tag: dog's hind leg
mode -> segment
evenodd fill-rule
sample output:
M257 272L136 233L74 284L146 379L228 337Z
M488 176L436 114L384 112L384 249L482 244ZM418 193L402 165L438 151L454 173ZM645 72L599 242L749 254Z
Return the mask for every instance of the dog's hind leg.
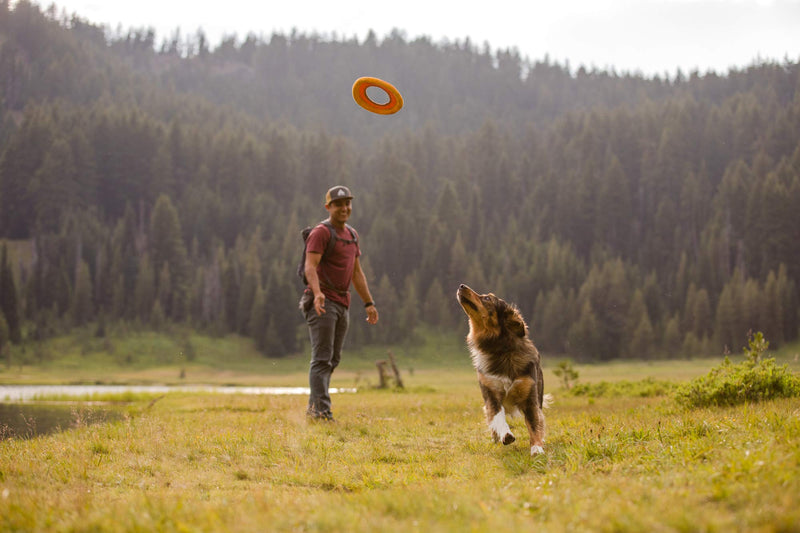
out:
M506 414L503 404L505 397L505 392L503 388L498 386L479 373L478 375L481 391L484 401L484 412L487 418L487 422L493 438L494 442L501 442L505 445L513 443L515 438L511 431L506 419Z
M535 455L545 453L543 448L545 432L545 421L544 414L540 406L538 386L532 386L529 394L524 403L523 412L529 434L531 447L531 455Z

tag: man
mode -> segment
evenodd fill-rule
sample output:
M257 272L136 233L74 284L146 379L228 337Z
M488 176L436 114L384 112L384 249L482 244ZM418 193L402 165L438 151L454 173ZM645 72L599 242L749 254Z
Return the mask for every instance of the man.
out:
M307 282L303 310L309 329L312 353L309 376L310 392L307 415L314 419L333 421L329 391L331 375L340 362L342 348L349 325L350 283L354 286L365 306L368 323L375 324L378 320L378 312L370 293L367 281L359 261L360 252L357 233L347 223L352 212L352 194L346 186L334 186L326 193L325 206L330 218L314 227L306 241L305 274ZM334 248L323 255L332 236L330 228L326 224L331 225L336 235Z

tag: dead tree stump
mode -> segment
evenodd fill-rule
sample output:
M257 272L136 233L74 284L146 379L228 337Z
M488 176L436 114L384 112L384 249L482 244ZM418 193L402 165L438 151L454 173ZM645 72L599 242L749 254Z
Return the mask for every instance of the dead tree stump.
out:
M393 373L393 377L395 382L395 386L399 388L405 388L392 351L388 351L389 360L382 360L376 361L376 366L378 370L379 378L379 383L378 388L388 388L388 378L389 380L387 366L390 365Z
M387 361L383 360L376 361L379 377L379 381L378 388L382 389L387 388L387 380L386 369Z

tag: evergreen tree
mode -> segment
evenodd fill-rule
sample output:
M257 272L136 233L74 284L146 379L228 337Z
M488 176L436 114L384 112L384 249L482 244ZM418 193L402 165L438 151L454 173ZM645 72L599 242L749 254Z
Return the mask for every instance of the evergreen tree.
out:
M66 141L62 139L57 139L46 154L41 166L37 170L29 186L29 192L32 197L35 216L34 226L38 233L55 233L63 226L65 215L77 205L77 172L71 150Z
M125 296L124 280L120 276L112 283L111 290L112 292L110 308L111 315L116 319L121 319L126 318L126 314L133 315L136 304L134 301L134 308L133 310ZM137 317L141 316L137 311L136 315Z
M94 316L92 286L88 264L81 259L76 273L76 277L73 294L73 301L71 311L73 322L76 326L81 326L92 320Z
M449 254L450 258L450 262L445 272L440 276L442 288L448 288L458 287L467 277L472 262L466 250L463 239L460 231L455 233L455 238Z
M666 299L660 286L655 272L652 272L645 277L642 290L648 314L654 324L658 324L665 320L667 305Z
M558 353L567 353L567 340L569 328L574 319L570 310L571 306L562 288L558 286L546 293L540 293L536 300L535 310L531 324L531 334L537 347L543 350Z
M157 291L163 312L170 318L178 320L184 318L188 287L190 280L190 274L187 251L184 243L177 211L167 195L161 195L157 200L150 219L150 236L149 240L151 257L155 270L159 273ZM164 272L168 273L167 277L161 276ZM247 312L249 317L249 306Z
M133 298L135 317L146 323L149 319L154 304L156 300L156 288L157 284L156 273L148 254L146 254L141 257Z
M154 302L153 307L150 313L150 318L149 323L151 328L152 328L156 331L163 331L165 327L167 318L162 305L159 299L156 299Z
M631 197L629 181L619 160L615 155L611 154L606 165L605 173L600 184L596 199L596 223L594 227L595 236L593 240L606 243L612 252L626 258L630 258L630 241L631 229L630 222L633 218L633 207Z
M406 324L399 324L400 311L398 294L391 282L388 275L384 274L375 287L371 289L376 302L380 302L381 316L381 320L394 325L393 327L383 328L368 328L374 340L381 343L394 343L403 339L403 332L411 331Z
M298 297L294 285L294 281L288 267L284 263L271 266L272 275L266 285L266 293L267 311L278 330L278 336L282 350L275 355L285 356L297 349L297 328L301 322L301 317L297 310Z
M251 255L248 261L240 289L237 296L236 321L236 331L243 334L248 333L249 322L251 315L254 301L258 288L262 285L260 279L260 266L256 257Z
M263 339L263 344L260 350L268 357L278 357L284 355L284 349L280 342L280 338L278 334L278 329L273 316L268 319L267 325L262 337Z
M677 314L669 319L665 327L662 346L664 351L667 356L672 357L676 356L680 352L681 344L680 322Z
M405 332L406 335L411 335L417 326L421 322L420 309L420 302L417 289L418 283L415 277L410 275L406 277L403 284L403 288L398 297L398 307L397 328L399 332Z
M777 348L783 344L785 337L783 329L783 318L784 312L781 307L782 304L781 297L778 291L778 278L774 271L770 271L764 286L761 312L762 314L758 321L762 327L757 331L762 331L765 337L770 339L770 345Z
M718 347L728 353L738 351L738 347L746 337L746 330L742 318L741 297L742 287L737 273L724 288L719 298L715 316L715 326L714 330Z
M660 273L660 277L666 277L670 269L674 268L676 255L675 251L677 230L679 221L675 204L671 199L667 198L659 202L654 221L652 230L646 250L647 254L644 259L648 268Z
M597 358L607 358L607 356L597 351L601 341L600 333L600 325L589 301L585 301L581 310L579 319L570 326L567 336L570 352L585 359L591 360Z
M267 295L265 290L259 286L254 297L250 317L248 323L248 334L255 340L256 348L260 351L264 352L269 344L270 350L273 354L284 352L283 351L277 332L277 327L273 318L267 315ZM271 323L273 330L271 333L274 337L270 339L266 338L267 330Z
M445 328L451 326L452 322L449 302L452 301L445 297L442 286L438 279L434 279L429 288L426 296L424 299L423 312L423 316L428 324L438 327Z
M2 312L0 310L0 356L6 353L6 364L7 368L11 368L11 351L6 347L10 339L10 334L8 325Z
M56 128L46 110L34 107L27 110L21 126L10 139L0 157L0 230L3 236L14 239L22 239L30 237L34 228L35 212L35 197L32 193L30 185L31 178L37 173L44 159Z
M188 322L196 327L205 327L208 325L203 322L203 300L205 292L205 273L203 268L197 268L188 292L187 313L187 318Z
M797 179L792 170L779 166L775 171L769 173L757 193L751 196L752 204L748 210L749 218L748 226L750 238L748 244L748 249L752 249L753 268L752 273L759 278L765 278L770 270L777 270L781 263L790 264L798 258L797 250L800 246L797 242L798 231L794 224L798 219L796 214L797 205L791 202L799 197L790 193L791 185L790 181Z
M223 328L221 323L224 318L224 305L222 275L222 269L225 261L224 252L220 247L210 263L203 271L202 300L201 323L208 325L212 325L216 328Z
M633 358L646 358L648 351L652 348L653 338L652 324L650 322L642 291L640 289L636 289L633 295L628 311L625 326L624 339L627 346L626 355ZM649 341L650 345L644 347L645 335L649 335ZM650 331L645 331L648 327ZM643 324L646 320L647 324Z
M159 310L163 314L165 319L170 319L173 289L172 284L172 277L170 270L169 263L164 262L156 275L155 294L155 302L158 304Z
M703 352L703 344L694 332L690 331L685 335L681 351L687 357L700 356Z
M21 325L19 303L16 285L8 257L8 251L5 241L2 246L2 252L0 256L0 315L2 315L8 329L8 340L16 344L21 343Z
M746 334L750 331L763 331L764 327L760 320L764 317L764 302L763 293L759 282L754 279L749 278L744 285L740 301L740 314L742 321L742 328Z
M143 263L139 257L146 253L145 248L146 239L143 231L138 228L137 217L130 205L127 205L123 215L114 228L110 241L110 252L111 258L108 277L113 282L115 316L132 318L132 314L137 314L141 317L149 316L152 303L148 304L146 312L140 309L133 310L129 303L135 301L134 292Z
M708 292L704 289L700 289L695 296L694 304L692 314L694 318L694 330L697 335L702 338L706 337L711 334L713 321L713 317Z
M595 355L605 360L619 357L624 349L623 343L624 333L629 303L629 284L626 278L625 267L621 260L606 261L601 269L598 265L594 267L581 287L578 298L580 302L586 302L590 303L588 311L592 313L592 319L596 321L599 329L592 337L598 341L592 350ZM587 314L585 303L580 303L583 316ZM590 319L586 315L579 320L584 321Z
M633 333L630 342L628 352L633 358L646 359L652 354L655 344L655 337L652 325L646 313L641 316L639 323Z
M357 192L356 213L373 291L399 303L383 311L392 328L353 328L353 342L407 340L421 320L438 327L465 327L452 293L461 282L519 304L542 348L605 359L645 352L648 317L654 346L675 354L684 340L693 353L737 351L750 327L759 327L777 344L797 339L800 256L800 139L796 107L800 64L754 65L722 75L677 77L674 82L579 69L576 73L549 60L530 62L512 51L481 50L469 43L408 42L397 31L381 41L373 34L362 43L300 34L227 39L214 51L201 31L187 41L175 33L158 52L148 31L132 30L111 36L83 21L60 19L27 2L0 6L0 91L4 113L0 113L0 235L32 243L31 253L14 258L22 318L33 320L39 337L53 334L79 315L76 299L93 293L92 313L111 310L113 320L147 319L158 306L157 323L190 319L211 326L215 333L247 332L258 288L266 293L270 354L283 355L296 344L296 280L290 271L299 246L298 230L319 218L319 195L332 183L347 183ZM398 72L414 72L405 82L417 105L389 131L324 88L351 83L348 64L355 57L379 58ZM80 261L86 261L89 285L85 273L75 274ZM219 84L222 63L229 79Z
M780 303L779 306L782 312L782 317L783 323L782 327L785 339L788 342L796 340L800 331L800 326L798 326L798 314L800 310L798 303L797 283L793 280L789 278L787 266L782 264L778 270L776 291L779 296Z
M226 326L226 330L233 332L238 331L238 324L237 320L238 316L239 294L240 283L238 279L236 266L231 258L223 264L222 275L222 284L223 316Z
M697 290L696 286L692 282L687 292L685 307L683 315L684 319L683 331L687 332L692 331L699 339L711 333L712 325L712 316L708 292L704 289Z

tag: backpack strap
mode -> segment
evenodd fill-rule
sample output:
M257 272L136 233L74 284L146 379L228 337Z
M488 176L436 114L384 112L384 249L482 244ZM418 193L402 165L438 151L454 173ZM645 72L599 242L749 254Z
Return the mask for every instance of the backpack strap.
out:
M336 241L340 240L358 245L358 237L353 227L346 223L345 226L348 230L351 236L350 240L343 239L338 236L335 229L327 218L319 223L328 228L331 237L325 250L322 255L323 259L326 254L332 251L335 246Z
M321 255L320 262L323 262L325 256L335 248L336 241L340 240L358 245L358 239L357 234L354 229L349 224L344 224L349 231L352 238L351 240L343 239L337 236L336 230L328 219L326 219L317 224L326 226L328 229L330 234L330 238L325 250ZM349 293L349 291L343 291L335 287L325 275L326 280L320 280L320 285L343 295Z
M350 233L352 238L352 242L358 246L358 236L356 232L353 227L352 228L349 224L345 224L346 228L348 229Z
M326 219L320 223L328 228L330 234L330 238L326 248L322 255L320 260L322 261L326 255L333 251L335 244L338 239L335 228L333 226L330 221Z

